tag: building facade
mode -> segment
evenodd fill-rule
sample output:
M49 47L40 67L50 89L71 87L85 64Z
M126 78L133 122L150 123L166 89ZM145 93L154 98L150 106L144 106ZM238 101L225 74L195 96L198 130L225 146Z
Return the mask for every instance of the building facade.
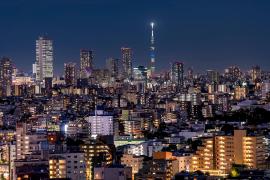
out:
M65 63L64 66L65 82L67 86L72 86L76 85L76 64L74 63Z
M265 148L262 136L248 136L246 130L234 130L234 135L224 136L220 136L220 135L209 138L203 139L203 145L198 147L198 149L192 157L191 164L191 171L195 171L200 170L204 172L208 172L211 174L220 175L224 175L228 174L231 169L232 164L242 164L246 165L249 169L259 169L264 167L264 163L266 155Z
M9 96L11 95L12 87L12 69L13 69L11 60L8 58L5 57L1 59L0 66L0 96Z
M36 61L34 66L35 72L32 72L35 74L37 82L38 81L44 81L46 77L47 78L53 78L53 59L54 61L53 54L53 41L50 39L46 37L39 37L38 41L37 39L36 42Z
M88 50L82 49L80 52L80 78L83 79L89 78L89 77L91 74L93 70L93 52L92 50Z
M96 136L114 135L113 134L113 116L109 114L107 114L102 110L95 110L95 114L92 116L86 117L86 120L89 124L91 131L91 136L97 137Z
M132 77L132 49L130 48L123 47L122 49L121 47L122 57L123 70L122 74L124 78L126 78L131 79Z
M173 84L175 84L177 91L180 91L181 87L182 88L184 84L184 64L181 62L173 62L171 65L171 80Z
M109 71L110 75L110 79L111 81L115 81L118 78L119 74L119 59L112 58L108 58L110 59L107 59L106 64L107 68Z

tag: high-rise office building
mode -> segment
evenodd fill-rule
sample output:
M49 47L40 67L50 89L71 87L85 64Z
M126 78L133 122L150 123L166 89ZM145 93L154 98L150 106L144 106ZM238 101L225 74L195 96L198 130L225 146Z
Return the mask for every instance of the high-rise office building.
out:
M188 68L187 72L187 76L188 80L192 80L193 78L193 68Z
M74 86L76 83L76 64L74 63L65 63L64 65L65 81L66 85L69 86Z
M119 59L112 58L108 58L110 59L107 59L106 64L108 71L109 69L110 77L111 77L115 79L118 78L119 74Z
M0 96L9 96L11 95L12 77L12 63L10 59L8 58L2 58L0 64Z
M260 66L257 65L257 66L252 67L251 72L251 77L253 82L256 82L261 79L261 70Z
M132 76L132 50L131 48L127 48L123 47L124 48L121 48L122 55L123 71L123 77L126 78L130 79Z
M184 82L184 64L181 62L173 62L171 66L171 79L172 83L174 83L176 85L177 91L180 91L181 88L183 88Z
M91 74L93 70L93 52L92 50L88 50L82 49L80 52L80 78L83 79L89 78L89 77Z
M39 37L38 41L37 39L36 42L36 61L34 67L36 68L34 68L36 72L34 72L36 76L36 80L39 81L43 81L47 78L53 78L53 41L50 39L46 37Z
M217 71L213 70L207 70L207 76L208 80L212 83L218 83L219 81L219 73Z

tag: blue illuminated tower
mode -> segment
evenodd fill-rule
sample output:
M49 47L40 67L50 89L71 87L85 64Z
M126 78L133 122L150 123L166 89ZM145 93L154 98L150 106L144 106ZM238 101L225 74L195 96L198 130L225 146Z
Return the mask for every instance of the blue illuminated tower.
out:
M150 57L151 63L150 62L151 77L155 72L155 53L154 38L154 24L155 26L154 22L152 22L150 23L151 29L151 34L150 49Z

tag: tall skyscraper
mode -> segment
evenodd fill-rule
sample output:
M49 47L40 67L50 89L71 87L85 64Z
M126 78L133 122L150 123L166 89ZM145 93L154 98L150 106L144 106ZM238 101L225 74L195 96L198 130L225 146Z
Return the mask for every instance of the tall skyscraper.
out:
M188 68L187 73L187 78L190 80L194 79L193 78L193 68L189 67L191 68Z
M69 86L74 86L76 83L76 64L74 63L69 62L71 63L65 63L64 65L65 81L66 85Z
M0 95L3 96L9 96L11 95L12 77L12 63L10 59L5 57L1 59L0 66L0 89L1 87Z
M131 48L127 48L123 47L124 48L121 48L122 55L123 71L123 76L126 78L131 79L132 75L132 50Z
M92 74L93 68L93 51L91 50L86 50L84 49L80 51L80 78L83 79L90 78L88 77Z
M36 40L36 61L34 66L35 68L36 80L39 81L44 81L46 77L47 78L53 78L53 41L50 39L46 37L40 37L38 38L40 39Z
M171 66L171 78L172 84L173 82L176 86L178 92L179 91L183 88L184 82L184 64L181 62L173 62Z
M214 70L207 70L207 77L211 84L212 83L218 83L219 81L219 72Z
M108 58L110 59L107 59L106 64L108 71L109 69L110 77L111 77L115 79L118 78L119 74L119 59L112 58Z
M150 48L150 62L151 60L150 64L152 65L150 65L151 77L155 72L155 50L154 41L155 43L154 34L154 25L156 25L152 22L150 23L151 29L151 33Z
M261 80L261 70L260 66L256 65L258 66L253 66L251 70L251 77L253 82L257 82L257 81Z

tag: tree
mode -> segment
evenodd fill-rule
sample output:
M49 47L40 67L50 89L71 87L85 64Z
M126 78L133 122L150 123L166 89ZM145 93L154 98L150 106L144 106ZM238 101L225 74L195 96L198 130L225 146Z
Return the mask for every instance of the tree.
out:
M6 179L3 174L2 174L0 178L2 179L0 180L6 180Z
M245 169L247 168L247 166L243 164L232 164L231 173L230 171L229 178L235 178L240 176L240 172Z
M188 144L191 146L192 150L196 151L199 145L200 147L202 144L202 140L201 139L197 139L193 141L192 139L188 139L187 141L187 145Z
M232 133L234 129L233 125L228 124L224 124L221 129L221 131L225 132L225 134L227 134Z
M177 150L177 146L175 144L171 144L167 147L165 147L161 150L163 151L167 151L172 152Z

